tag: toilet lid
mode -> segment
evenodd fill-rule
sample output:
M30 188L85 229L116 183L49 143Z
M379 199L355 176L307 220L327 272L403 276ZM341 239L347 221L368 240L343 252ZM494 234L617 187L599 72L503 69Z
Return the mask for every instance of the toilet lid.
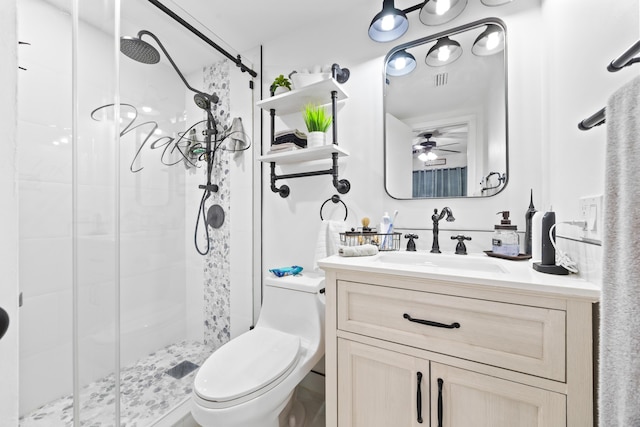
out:
M269 389L270 384L285 376L299 358L300 344L300 337L268 328L256 328L232 340L215 351L205 362L199 370L194 381L194 390L199 397L210 402L224 402L238 399L264 388Z

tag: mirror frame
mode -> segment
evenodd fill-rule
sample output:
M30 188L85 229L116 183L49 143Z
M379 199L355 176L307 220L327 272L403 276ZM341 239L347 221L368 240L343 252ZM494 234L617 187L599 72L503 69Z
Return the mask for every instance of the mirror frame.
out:
M384 189L388 196L396 200L410 200L419 201L437 199L482 199L500 194L506 188L510 178L509 163L509 114L508 91L508 55L507 51L508 41L506 24L499 18L491 17L479 20L460 26L455 27L393 47L387 54L384 59L382 72L383 110L382 108L383 124L383 171ZM393 54L399 51L435 41L440 38L446 36L452 36L488 24L494 24L498 25L503 29L504 35L504 78L505 128L505 178L504 183L498 191L492 194L484 196L429 197L411 198L402 198L391 195L388 190L387 183L387 142L386 101L387 83L386 65L389 59Z

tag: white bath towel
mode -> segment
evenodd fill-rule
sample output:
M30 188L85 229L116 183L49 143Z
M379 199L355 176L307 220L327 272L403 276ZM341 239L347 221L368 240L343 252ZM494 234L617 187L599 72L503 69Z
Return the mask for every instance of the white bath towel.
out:
M318 260L338 253L338 248L340 245L340 233L346 231L347 227L345 221L329 220L322 220L318 235L314 260L314 270L319 270Z
M622 427L640 426L640 239L638 235L640 224L640 75L614 93L610 98L606 107L607 145L606 151L603 246L603 276L601 304L599 390L599 426Z
M338 251L339 255L347 257L370 256L378 254L379 251L377 246L370 244L363 244L365 245L349 246L340 246Z

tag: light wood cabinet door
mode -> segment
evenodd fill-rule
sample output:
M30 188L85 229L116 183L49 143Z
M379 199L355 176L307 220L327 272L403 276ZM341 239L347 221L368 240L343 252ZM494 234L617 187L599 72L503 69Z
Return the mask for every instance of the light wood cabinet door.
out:
M338 426L343 427L410 427L429 426L429 362L418 358L347 340L338 339Z
M431 362L431 427L559 427L566 426L566 397L561 394L469 371Z

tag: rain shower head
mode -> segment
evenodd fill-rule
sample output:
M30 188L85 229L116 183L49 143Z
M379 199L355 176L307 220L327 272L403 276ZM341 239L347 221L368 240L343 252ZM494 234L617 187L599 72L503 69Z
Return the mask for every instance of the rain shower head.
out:
M153 39L160 48L174 69L188 89L198 94L202 94L202 92L190 86L182 73L177 66L174 61L156 35L149 31L145 30L140 30L136 37L124 36L120 37L120 49L123 54L136 61L147 64L155 64L159 62L160 58L160 54L156 48L142 39L142 36L147 36ZM198 100L196 98L196 103L201 108ZM213 103L218 103L217 100Z
M160 55L157 49L145 41L141 40L140 33L138 37L122 36L120 39L120 51L128 57L138 62L146 64L157 64L160 60Z

